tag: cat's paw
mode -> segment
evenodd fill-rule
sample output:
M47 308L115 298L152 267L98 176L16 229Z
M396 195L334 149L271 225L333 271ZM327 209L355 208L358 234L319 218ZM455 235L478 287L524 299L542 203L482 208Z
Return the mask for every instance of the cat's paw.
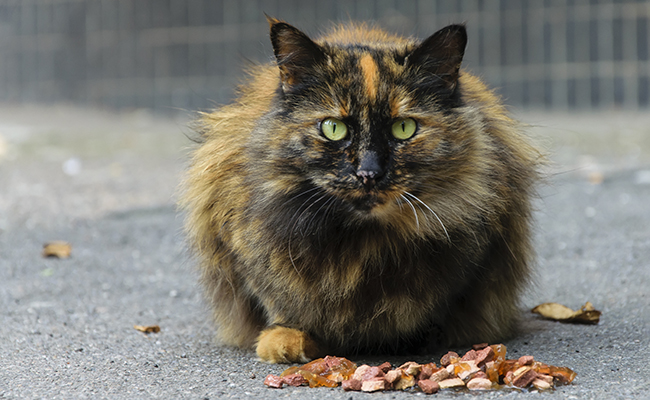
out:
M263 361L271 363L305 363L316 357L319 353L317 344L310 337L307 333L295 329L277 326L267 329L261 332L258 338L256 351L258 356Z

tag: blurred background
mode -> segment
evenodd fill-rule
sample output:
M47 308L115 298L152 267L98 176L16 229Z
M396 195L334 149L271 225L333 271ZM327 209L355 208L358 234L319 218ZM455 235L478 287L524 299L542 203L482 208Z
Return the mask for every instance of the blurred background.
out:
M467 23L469 43L465 58L465 67L482 77L503 96L509 105L526 110L648 110L650 103L650 2L646 0L337 0L329 1L261 0L0 0L0 103L16 105L64 103L111 110L150 109L162 114L186 113L191 110L208 109L229 100L247 62L268 62L273 57L264 13L283 19L315 37L337 21L369 21L394 32L423 38L449 23Z

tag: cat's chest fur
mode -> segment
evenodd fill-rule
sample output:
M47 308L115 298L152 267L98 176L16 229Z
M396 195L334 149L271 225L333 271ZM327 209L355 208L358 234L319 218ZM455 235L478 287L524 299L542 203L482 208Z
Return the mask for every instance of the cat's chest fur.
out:
M266 309L278 313L269 315L269 319L286 326L301 326L313 336L333 347L342 346L345 341L353 341L358 348L374 348L381 345L372 333L381 331L384 342L393 342L416 335L441 321L452 297L464 287L468 274L474 274L472 263L478 262L470 253L481 253L477 243L472 250L458 248L432 238L423 237L406 240L398 238L387 228L374 224L348 229L334 225L304 235L298 234L288 237L279 234L278 227L260 222L251 225L256 227L257 233L249 232L247 246L267 246L264 259L252 258L244 261L248 266L245 277L250 295ZM454 242L459 243L467 239L459 237Z

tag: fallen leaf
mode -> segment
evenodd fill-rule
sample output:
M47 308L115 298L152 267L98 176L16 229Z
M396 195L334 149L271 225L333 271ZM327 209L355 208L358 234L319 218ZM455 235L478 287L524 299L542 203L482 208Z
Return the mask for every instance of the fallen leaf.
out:
M157 325L147 325L149 326L134 325L134 329L144 333L157 333L161 330L159 326Z
M587 302L583 307L576 311L558 303L544 303L537 306L530 311L539 314L545 318L562 322L573 323L594 324L598 324L601 312L595 309L591 303Z
M70 258L72 247L70 243L63 241L52 241L43 245L42 257Z

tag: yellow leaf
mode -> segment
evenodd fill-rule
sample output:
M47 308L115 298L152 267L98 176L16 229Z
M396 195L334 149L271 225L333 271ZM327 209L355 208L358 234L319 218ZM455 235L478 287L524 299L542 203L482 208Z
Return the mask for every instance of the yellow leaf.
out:
M558 303L544 303L539 305L532 309L532 312L539 314L545 318L562 322L573 323L598 324L601 312L595 309L591 303L587 302L582 308L576 311Z
M72 248L69 242L62 241L55 241L44 244L43 248L42 257L49 257L66 258L70 257Z
M144 333L156 333L160 332L160 327L157 325L142 326L140 325L134 325L134 329Z

